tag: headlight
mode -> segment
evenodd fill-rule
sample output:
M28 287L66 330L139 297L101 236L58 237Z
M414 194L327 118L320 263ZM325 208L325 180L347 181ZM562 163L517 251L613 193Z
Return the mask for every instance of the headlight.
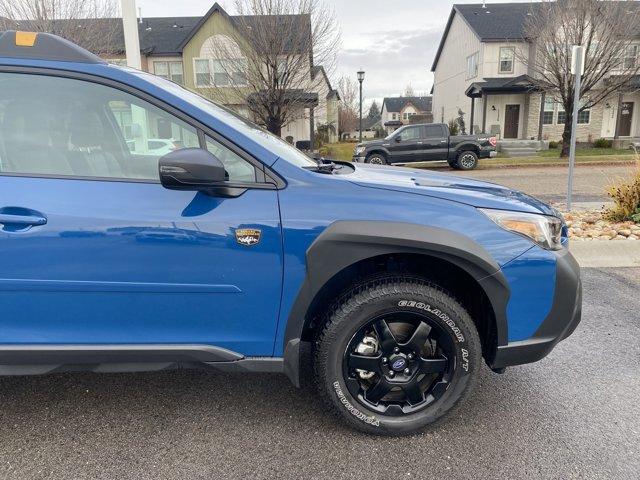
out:
M362 146L357 146L355 149L355 155L359 155L365 151L366 147Z
M515 212L510 211L486 209L478 209L483 213L500 226L505 229L528 237L538 245L547 250L560 250L562 247L562 237L563 221L556 217L536 214Z

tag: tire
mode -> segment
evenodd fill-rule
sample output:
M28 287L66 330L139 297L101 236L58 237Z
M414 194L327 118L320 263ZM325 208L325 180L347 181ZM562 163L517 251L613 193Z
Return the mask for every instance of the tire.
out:
M457 164L457 159L455 160L448 160L448 165L449 163L450 168L455 170L459 169L458 165Z
M481 344L474 324L468 313L453 297L436 286L421 279L406 277L390 277L370 280L355 287L339 300L329 310L314 343L314 374L320 394L328 405L352 427L370 434L393 436L413 434L440 420L460 403L471 391L477 378L482 356ZM377 351L364 354L360 349L373 349L370 335L378 339ZM390 384L399 391L390 391L378 399ZM358 366L372 368L367 371L353 369L355 360ZM428 337L424 337L425 325L430 327ZM416 350L412 345L423 345ZM373 377L364 380L361 375Z
M366 157L365 162L366 163L372 164L387 165L387 161L385 155L381 153L373 153Z
M478 164L478 156L475 152L471 151L464 151L459 153L457 157L456 164L457 169L462 170L472 170L476 168Z

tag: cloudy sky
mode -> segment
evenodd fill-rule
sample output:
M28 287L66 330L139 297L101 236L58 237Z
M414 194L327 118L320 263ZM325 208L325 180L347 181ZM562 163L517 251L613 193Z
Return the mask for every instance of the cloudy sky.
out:
M368 99L400 95L409 83L416 93L429 93L432 84L431 65L454 0L326 0L335 10L341 29L342 48L338 55L337 67L331 76L334 81L342 75L353 76L361 68L366 71L364 91ZM214 3L210 0L137 0L137 5L142 7L143 16L188 16L203 15ZM232 14L234 0L220 0L220 4ZM474 3L473 0L460 0L456 3ZM486 4L499 3L499 0L488 0Z

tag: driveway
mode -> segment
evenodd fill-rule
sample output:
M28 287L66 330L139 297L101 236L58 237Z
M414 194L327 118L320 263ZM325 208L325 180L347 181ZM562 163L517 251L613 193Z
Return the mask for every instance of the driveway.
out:
M189 371L146 374L60 374L52 376L0 379L0 479L109 479L324 478L383 479L426 478L637 479L640 466L640 376L638 366L640 355L640 306L639 289L640 269L584 270L585 288L584 320L577 332L540 363L510 369L503 375L497 375L484 368L477 388L463 410L441 426L415 437L390 439L366 436L349 429L325 410L310 389L296 390L280 375L230 375Z
M467 172L455 172L456 175L467 176L486 181L497 183L526 192L546 202L566 202L568 175L568 167L510 167L508 168L495 168L483 169ZM604 203L609 201L605 191L606 187L614 181L627 175L631 168L627 166L613 165L604 166L578 165L575 170L573 201L578 202L597 202Z

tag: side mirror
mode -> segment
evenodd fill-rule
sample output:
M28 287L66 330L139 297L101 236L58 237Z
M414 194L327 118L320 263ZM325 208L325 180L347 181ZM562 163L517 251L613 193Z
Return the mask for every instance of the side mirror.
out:
M223 164L216 156L206 150L198 148L186 148L170 152L159 159L159 174L161 183L166 189L196 191L208 191L226 181L226 172Z
M395 138L395 142L400 143L402 141L402 137L401 135L397 135Z

